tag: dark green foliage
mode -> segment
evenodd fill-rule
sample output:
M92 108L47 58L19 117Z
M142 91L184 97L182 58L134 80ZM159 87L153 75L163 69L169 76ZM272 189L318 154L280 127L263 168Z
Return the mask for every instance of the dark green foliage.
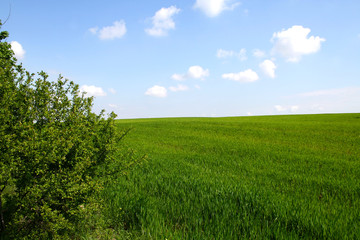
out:
M41 72L37 75L28 73L21 65L17 64L9 44L5 40L8 36L7 32L1 32L0 38L0 194L1 238L15 238L42 239L72 237L76 235L76 224L83 224L84 217L99 212L103 204L98 200L94 200L107 181L111 181L111 175L122 170L125 166L125 161L117 152L115 147L122 136L114 127L115 114L111 114L106 120L103 113L98 115L91 112L93 98L87 98L80 94L78 86L61 77L55 82L50 82L46 73ZM111 172L108 165L112 166Z

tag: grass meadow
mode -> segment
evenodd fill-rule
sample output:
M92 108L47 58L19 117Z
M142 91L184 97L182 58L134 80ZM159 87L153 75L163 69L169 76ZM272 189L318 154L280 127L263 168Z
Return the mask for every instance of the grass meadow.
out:
M118 130L132 128L126 139L127 146L140 155L147 154L147 161L134 169L126 176L119 178L117 184L106 189L105 195L108 206L107 218L113 223L113 228L123 228L130 239L360 239L360 114L323 114L317 115L261 116L217 118L177 118L117 120Z

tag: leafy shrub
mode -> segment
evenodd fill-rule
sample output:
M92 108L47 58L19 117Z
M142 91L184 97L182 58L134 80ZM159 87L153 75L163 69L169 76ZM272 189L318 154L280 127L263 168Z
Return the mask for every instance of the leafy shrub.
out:
M0 32L0 39L0 216L1 238L17 238L40 239L73 237L76 231L76 224L81 222L85 216L101 207L101 202L95 202L94 199L112 174L122 171L132 160L121 158L121 154L117 153L116 145L126 133L120 134L114 125L115 114L111 113L106 120L102 111L99 115L92 112L93 99L80 94L78 86L60 76L56 82L49 81L46 73L31 74L18 64L10 45L5 41L8 36L8 32Z

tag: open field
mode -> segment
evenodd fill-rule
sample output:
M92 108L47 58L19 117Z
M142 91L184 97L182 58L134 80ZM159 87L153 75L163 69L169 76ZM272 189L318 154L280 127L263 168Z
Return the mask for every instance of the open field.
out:
M112 221L120 223L125 220L125 228L136 237L143 239L262 239L266 238L285 239L291 238L324 239L360 239L360 114L325 114L320 115L265 116L218 118L180 118L158 119L117 120L119 129L132 128L125 142L140 154L148 154L148 161L131 172L129 176L119 179L119 184L106 190L107 200L111 210L108 214Z

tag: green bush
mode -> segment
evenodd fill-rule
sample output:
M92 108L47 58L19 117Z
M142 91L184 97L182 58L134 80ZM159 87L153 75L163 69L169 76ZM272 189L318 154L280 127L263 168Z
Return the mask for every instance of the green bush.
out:
M111 175L122 171L132 160L124 160L118 152L116 145L126 133L121 134L115 129L114 122L115 114L111 113L106 120L102 111L99 115L92 112L93 99L80 94L78 85L60 77L54 82L49 81L46 73L31 74L18 64L10 45L5 41L8 36L8 32L0 32L0 39L0 216L0 222L1 238L9 238L40 239L72 237L76 235L77 225L85 218L101 207L101 201L94 200L107 180L111 180Z

